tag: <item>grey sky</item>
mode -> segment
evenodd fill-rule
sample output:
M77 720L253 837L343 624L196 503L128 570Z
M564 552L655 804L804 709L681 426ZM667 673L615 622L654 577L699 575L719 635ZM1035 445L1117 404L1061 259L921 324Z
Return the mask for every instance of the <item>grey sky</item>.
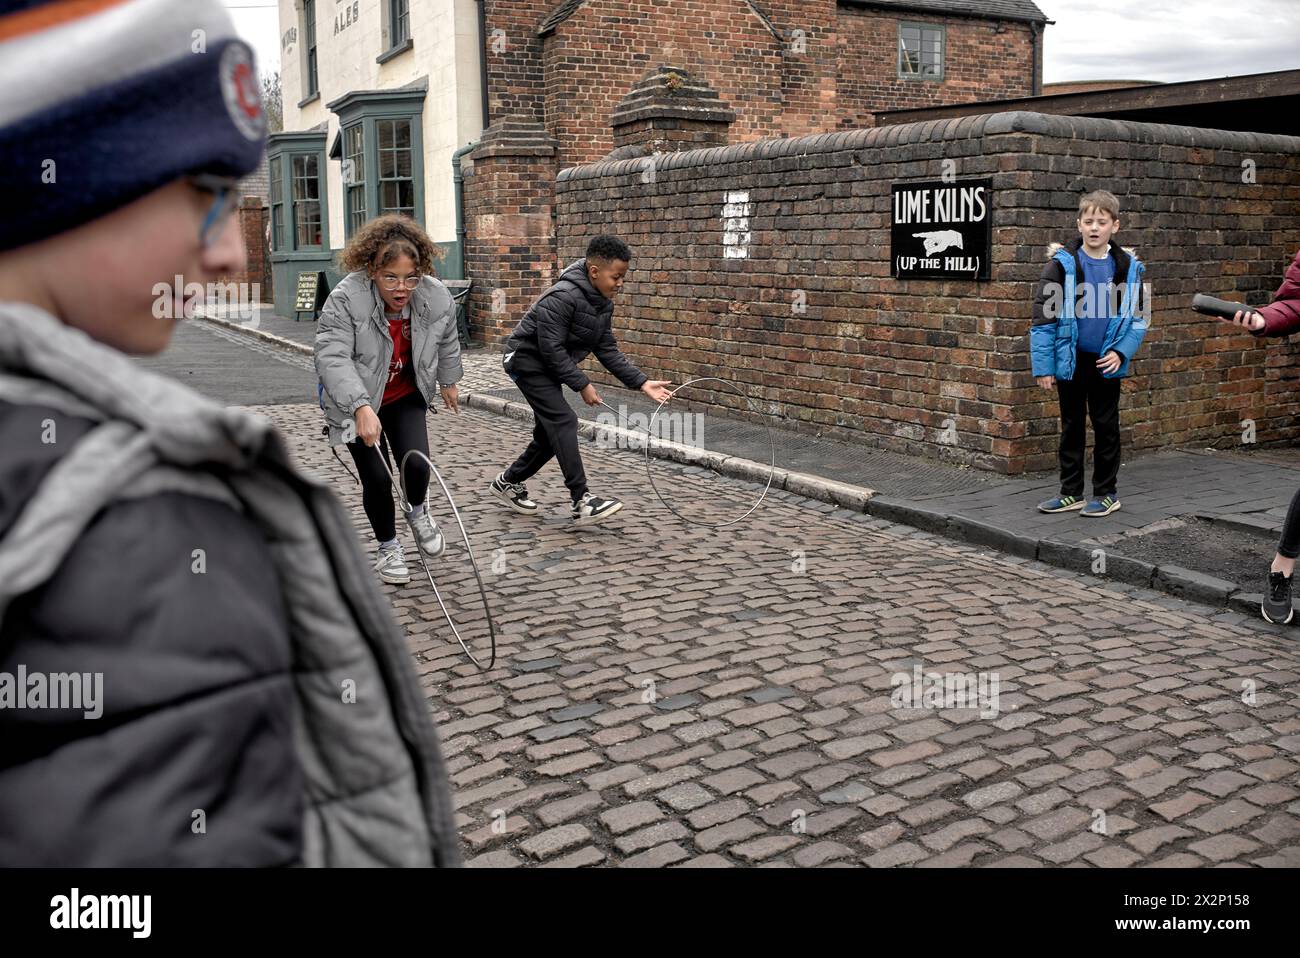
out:
M275 72L279 65L279 40L280 32L277 5L273 0L222 0L229 10L237 31L254 49L259 73Z
M1054 24L1046 28L1044 82L1110 78L1155 80L1169 82L1300 68L1300 2L1290 0L1034 0Z
M1111 78L1177 81L1300 68L1300 0L1035 0L1054 24L1046 30L1044 82ZM254 46L260 70L273 70L278 67L280 30L276 7L272 0L226 0L239 32Z

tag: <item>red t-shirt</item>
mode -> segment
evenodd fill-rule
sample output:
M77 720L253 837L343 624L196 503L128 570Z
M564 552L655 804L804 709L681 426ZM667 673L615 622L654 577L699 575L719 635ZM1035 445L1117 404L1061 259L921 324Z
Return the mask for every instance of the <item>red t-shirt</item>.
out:
M399 315L386 315L393 344L393 351L389 367L389 374L381 403L387 405L417 391L417 386L412 365L412 347L410 310L409 306Z

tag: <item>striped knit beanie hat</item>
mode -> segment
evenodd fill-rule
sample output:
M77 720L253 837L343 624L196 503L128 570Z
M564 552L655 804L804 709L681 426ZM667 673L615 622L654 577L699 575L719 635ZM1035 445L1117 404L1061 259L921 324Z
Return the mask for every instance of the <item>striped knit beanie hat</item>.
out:
M265 146L266 123L251 48L236 36L228 13L217 0L9 0L0 3L0 232L0 252L37 241L98 218L188 173L241 177L256 169Z

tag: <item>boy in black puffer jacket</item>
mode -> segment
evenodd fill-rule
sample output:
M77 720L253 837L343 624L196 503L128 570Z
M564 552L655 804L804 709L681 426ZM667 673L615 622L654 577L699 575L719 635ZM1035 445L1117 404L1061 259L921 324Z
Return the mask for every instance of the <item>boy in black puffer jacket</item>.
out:
M657 403L670 399L669 381L651 381L619 349L612 331L613 299L621 289L632 256L627 245L616 237L601 235L590 241L585 259L566 267L559 280L531 306L507 341L503 353L504 368L535 412L534 437L522 455L490 484L490 493L521 514L534 514L538 507L528 496L524 483L553 457L558 460L572 499L572 517L577 526L598 522L618 512L624 504L619 499L594 496L588 489L578 445L577 415L563 397L563 385L579 393L589 407L602 404L595 387L577 366L590 352L629 389L638 389Z

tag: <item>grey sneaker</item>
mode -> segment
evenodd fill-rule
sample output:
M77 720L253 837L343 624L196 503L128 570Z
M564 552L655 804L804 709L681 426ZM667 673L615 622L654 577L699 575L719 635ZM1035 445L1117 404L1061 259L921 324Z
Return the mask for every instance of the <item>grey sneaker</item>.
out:
M1267 578L1266 588L1262 598L1261 613L1267 621L1277 624L1289 624L1294 616L1292 601L1292 579L1280 572L1270 571Z
M573 503L571 513L575 525L584 525L597 523L615 514L623 508L623 502L615 498L604 498L596 496L589 492L579 501Z
M376 571L383 582L391 584L400 585L409 583L411 579L409 568L406 564L402 548L400 544L391 549L380 548L377 553L375 567Z
M442 555L445 550L445 542L441 531L431 518L426 507L419 515L406 514L406 519L418 547L428 557L435 558Z

